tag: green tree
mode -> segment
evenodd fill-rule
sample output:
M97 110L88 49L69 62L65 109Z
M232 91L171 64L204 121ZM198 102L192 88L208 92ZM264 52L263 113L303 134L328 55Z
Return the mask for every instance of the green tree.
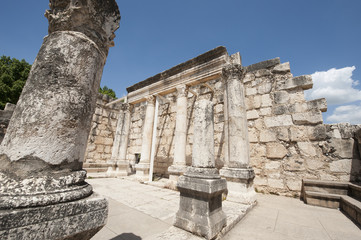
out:
M20 62L18 59L5 56L1 56L0 61L0 109L4 109L4 107L7 102L11 103L16 104L20 96L22 90L28 77L31 67L32 66L23 59Z
M111 89L106 86L105 85L102 89L100 86L99 92L105 95L107 95L113 98L114 99L116 99L116 95L114 91L114 90Z

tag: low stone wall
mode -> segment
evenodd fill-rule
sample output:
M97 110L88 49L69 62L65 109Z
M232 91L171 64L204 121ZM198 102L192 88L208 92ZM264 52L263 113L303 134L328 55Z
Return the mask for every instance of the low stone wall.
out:
M91 130L89 134L87 147L84 162L89 163L104 163L111 158L113 141L116 129L117 120L120 108L118 104L114 104L108 107L107 108L106 104L114 100L108 96L98 93L98 97L95 112L93 118Z

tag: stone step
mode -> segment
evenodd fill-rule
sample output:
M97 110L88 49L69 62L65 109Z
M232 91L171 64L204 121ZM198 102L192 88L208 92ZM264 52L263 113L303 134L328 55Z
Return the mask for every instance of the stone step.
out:
M88 173L96 173L103 172L107 172L108 168L106 167L97 167L95 168L84 168L87 172Z
M361 226L361 202L349 196L342 196L341 198L340 205L340 209L345 213L356 223L360 226Z
M350 182L349 187L348 195L359 201L361 201L361 186L358 184L351 183Z
M308 180L303 180L302 185L302 190L301 195L305 203L312 205L325 207L332 208L338 208L351 218L355 223L361 227L361 185L353 183L337 182L324 181Z
M337 209L340 205L340 200L342 195L337 194L333 194L321 192L305 191L304 197L304 201L308 204L311 205L324 207Z
M302 191L307 191L325 193L343 195L347 195L349 186L349 183L347 182L324 181L315 180L303 180L302 189L303 187Z

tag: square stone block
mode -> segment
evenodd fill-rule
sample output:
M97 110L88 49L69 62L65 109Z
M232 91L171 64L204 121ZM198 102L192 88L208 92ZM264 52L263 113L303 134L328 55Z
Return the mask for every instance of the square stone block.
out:
M174 226L178 227L197 235L205 237L207 239L212 239L226 226L227 222L226 216L222 209L222 193L227 190L227 184L225 179L208 179L184 176L180 176L177 186L180 192L180 208L176 215Z

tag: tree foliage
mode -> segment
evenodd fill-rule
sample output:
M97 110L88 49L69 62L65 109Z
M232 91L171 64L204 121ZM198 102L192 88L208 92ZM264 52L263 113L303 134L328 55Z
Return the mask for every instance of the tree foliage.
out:
M107 95L113 98L114 99L116 99L116 95L114 91L114 90L111 89L106 86L102 87L104 88L100 87L99 92L105 95Z
M5 56L1 56L0 61L0 109L4 109L4 107L7 102L11 103L16 104L19 98L21 93L29 74L31 67L32 66L23 59L20 62L18 59Z

